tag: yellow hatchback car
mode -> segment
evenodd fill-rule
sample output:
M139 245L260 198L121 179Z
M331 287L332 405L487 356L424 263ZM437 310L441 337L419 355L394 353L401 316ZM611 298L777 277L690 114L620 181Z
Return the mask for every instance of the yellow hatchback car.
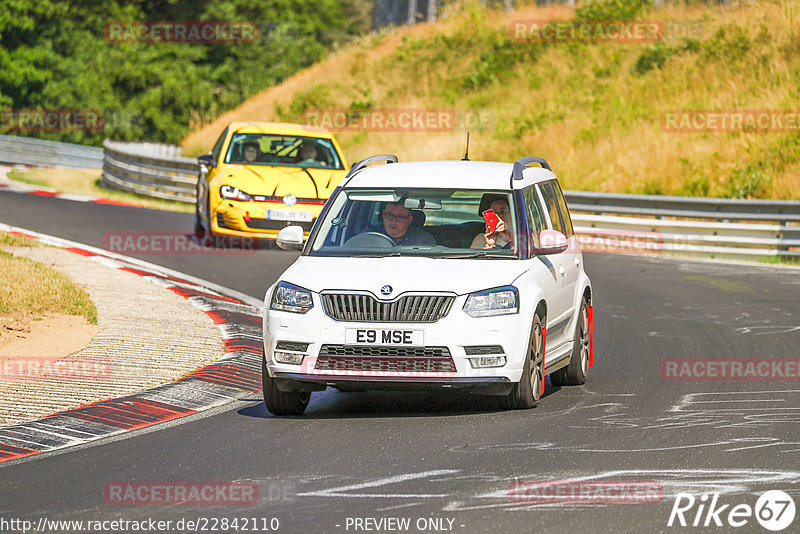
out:
M275 239L279 230L288 225L300 225L308 233L330 195L338 184L346 175L348 167L338 143L330 132L295 124L254 122L233 122L223 131L209 154L198 157L200 168L197 185L194 232L198 235L216 235Z

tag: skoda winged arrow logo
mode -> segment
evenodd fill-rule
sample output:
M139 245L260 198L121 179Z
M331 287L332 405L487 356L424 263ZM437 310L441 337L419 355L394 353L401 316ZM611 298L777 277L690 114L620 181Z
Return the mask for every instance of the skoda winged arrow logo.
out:
M387 296L391 294L393 290L392 286L388 285L384 285L381 289L380 291L382 295Z

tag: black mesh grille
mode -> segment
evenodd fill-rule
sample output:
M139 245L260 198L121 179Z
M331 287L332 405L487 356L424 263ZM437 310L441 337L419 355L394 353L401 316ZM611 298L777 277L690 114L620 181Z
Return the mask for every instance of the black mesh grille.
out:
M379 346L327 345L323 345L314 369L332 371L403 372L433 372L448 373L457 371L449 351L446 347L403 347Z
M485 355L504 354L503 346L495 345L483 345L479 346L464 346L466 355L470 356L477 355Z
M246 223L249 228L261 230L279 230L287 226L292 225L301 226L306 231L310 231L313 225L313 222L276 220L255 218L251 218L250 221L246 221Z
M333 319L339 321L362 322L398 322L403 323L426 322L435 322L447 315L456 297L443 295L406 295L393 302L385 302L379 301L370 295L349 293L335 294L326 293L322 295L323 306L326 314Z
M305 352L310 344L308 343L304 343L283 341L279 341L276 345L276 350L280 350L300 352Z
M417 357L424 358L441 357L450 358L450 353L448 347L417 347L395 346L384 346L340 345L326 345L321 346L320 352L320 356L324 355L339 356L359 356L366 357L373 356L396 357Z

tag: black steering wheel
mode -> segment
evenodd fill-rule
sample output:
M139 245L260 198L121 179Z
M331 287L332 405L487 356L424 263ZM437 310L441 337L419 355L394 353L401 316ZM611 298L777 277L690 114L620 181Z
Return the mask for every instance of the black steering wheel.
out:
M345 247L354 248L369 248L384 249L396 246L395 242L391 237L379 232L370 231L356 235L347 240L344 244Z

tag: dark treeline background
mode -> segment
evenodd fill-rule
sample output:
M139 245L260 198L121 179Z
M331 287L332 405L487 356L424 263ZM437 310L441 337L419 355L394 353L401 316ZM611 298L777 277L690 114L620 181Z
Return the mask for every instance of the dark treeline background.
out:
M103 138L156 141L176 143L189 131L191 123L213 118L263 88L276 83L324 57L333 48L370 29L372 1L368 0L75 0L0 0L0 111L38 109L90 109L103 111L104 125L103 131L39 132L25 131L5 132L58 140L99 145ZM257 44L115 44L105 41L104 26L111 21L151 21L210 20L222 21L235 20L258 22L261 32Z

